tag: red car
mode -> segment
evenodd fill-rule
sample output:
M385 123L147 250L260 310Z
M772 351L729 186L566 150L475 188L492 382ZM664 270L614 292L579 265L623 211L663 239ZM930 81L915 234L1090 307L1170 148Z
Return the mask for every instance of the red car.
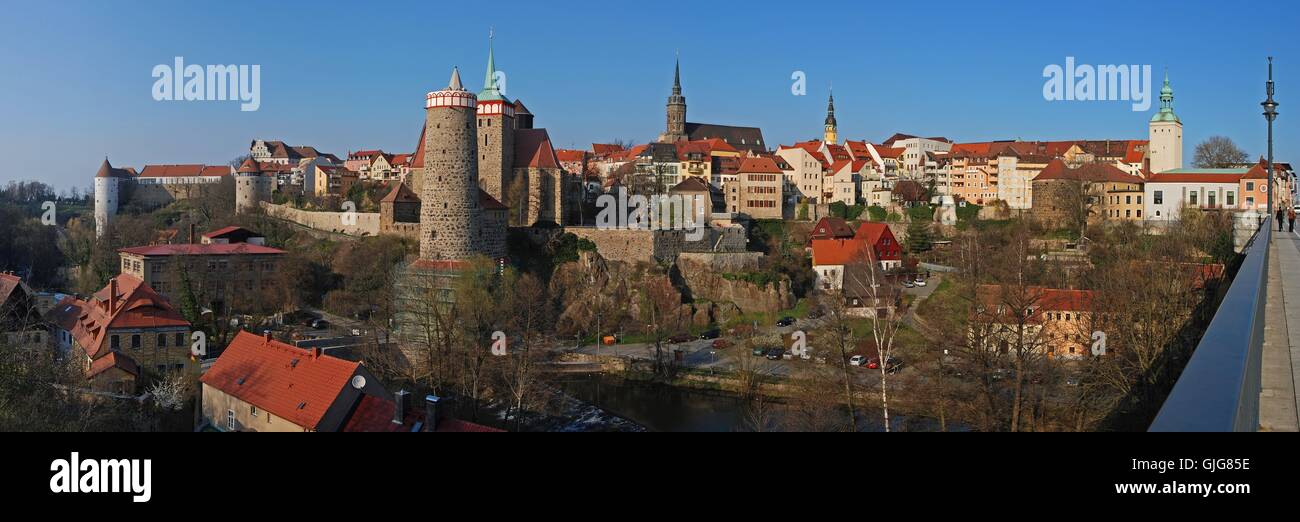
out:
M714 349L724 349L728 348L732 346L731 342L724 339L715 339L710 346Z
M681 333L671 336L668 340L672 343L683 343L695 340L695 336L685 333Z

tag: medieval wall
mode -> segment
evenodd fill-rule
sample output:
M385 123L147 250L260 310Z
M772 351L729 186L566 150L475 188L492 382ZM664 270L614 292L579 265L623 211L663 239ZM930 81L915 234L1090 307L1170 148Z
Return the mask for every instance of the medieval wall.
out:
M378 213L354 213L355 224L348 224L344 219L348 213L342 212L315 212L296 209L289 206L262 202L261 205L268 215L296 223L313 229L355 236L374 236L380 234L380 219Z

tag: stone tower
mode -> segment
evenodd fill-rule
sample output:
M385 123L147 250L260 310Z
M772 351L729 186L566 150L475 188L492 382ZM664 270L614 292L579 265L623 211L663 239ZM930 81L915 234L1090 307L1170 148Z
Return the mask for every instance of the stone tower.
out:
M673 143L689 139L686 130L686 113L687 109L686 100L682 93L680 81L680 59L675 66L675 75L672 93L668 98L666 109L667 119L666 132L661 136L659 141L663 143Z
M111 221L117 212L119 200L120 180L118 171L112 167L106 157L94 178L94 215L97 238L104 236Z
M444 90L427 93L424 153L424 171L422 175L420 222L420 258L430 260L466 259L480 251L481 217L478 177L478 160L476 112L477 100L475 95L464 89L458 70L454 69L449 84Z
M235 189L236 195L235 210L237 214L244 214L253 212L260 207L260 202L271 202L274 178L264 175L258 162L249 157L240 165L235 174Z
M824 142L832 145L837 143L837 124L834 112L834 105L833 92L831 92L828 103L827 114L824 126Z
M1180 120L1174 113L1172 108L1174 95L1166 72L1164 83L1160 93L1161 108L1151 119L1149 123L1149 145L1150 171L1155 173L1182 168L1183 162L1183 153L1182 140L1183 128Z
M489 54L483 90L477 95L478 139L479 154L478 173L479 182L485 191L499 201L505 202L513 171L514 157L515 104L509 101L500 90L496 78L493 49L490 41Z

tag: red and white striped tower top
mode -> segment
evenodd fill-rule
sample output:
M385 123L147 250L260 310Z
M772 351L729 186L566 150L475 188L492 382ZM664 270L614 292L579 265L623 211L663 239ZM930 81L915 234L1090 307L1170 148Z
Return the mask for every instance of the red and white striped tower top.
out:
M458 68L454 68L448 87L442 90L430 92L426 95L426 109L453 107L475 109L477 105L477 98L475 94L465 90L461 81Z

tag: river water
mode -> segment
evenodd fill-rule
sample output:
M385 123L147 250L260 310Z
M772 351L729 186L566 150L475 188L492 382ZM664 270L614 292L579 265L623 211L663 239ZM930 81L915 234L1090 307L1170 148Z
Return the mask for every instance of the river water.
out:
M563 377L554 383L574 398L636 423L651 431L674 432L719 432L750 431L747 405L737 397L723 392L675 387L662 384L627 380L615 376L591 374L571 374ZM936 431L939 424L931 419L894 414L892 424L897 429ZM873 432L884 430L876 414L864 413L859 417L862 424L860 431ZM773 426L782 426L781 412L777 409L769 419Z

